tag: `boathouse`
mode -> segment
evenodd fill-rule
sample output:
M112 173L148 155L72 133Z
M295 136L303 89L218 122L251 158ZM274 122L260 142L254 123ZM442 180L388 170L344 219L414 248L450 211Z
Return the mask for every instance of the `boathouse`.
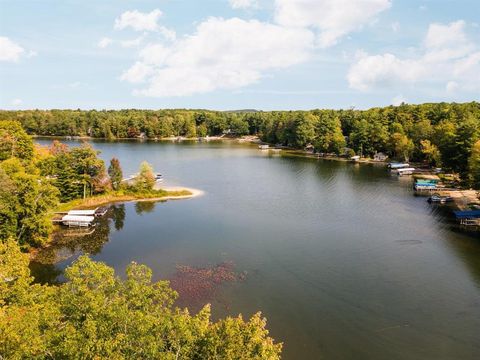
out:
M70 215L66 214L68 215L63 216L61 220L61 223L66 226L73 227L88 227L92 225L95 219L95 217L94 216L74 215Z

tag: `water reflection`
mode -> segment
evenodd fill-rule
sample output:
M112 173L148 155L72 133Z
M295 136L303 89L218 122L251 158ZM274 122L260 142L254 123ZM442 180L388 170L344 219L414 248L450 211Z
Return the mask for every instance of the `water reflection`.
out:
M156 203L152 201L140 201L135 203L135 210L136 214L141 215L145 213L150 213L154 211L155 209L155 205Z
M108 211L104 216L97 219L94 227L84 228L68 228L60 227L52 234L52 244L48 247L40 250L32 262L30 267L33 275L37 282L44 283L55 283L62 279L60 276L63 271L56 264L68 261L81 254L87 254L94 255L100 253L105 243L109 242L110 234L110 222L112 222L115 229L118 231L122 229L124 225L126 212L124 204L117 204L109 207Z
M121 203L122 204L116 204L112 205L110 209L112 213L112 219L114 224L115 230L119 231L124 227L126 211L125 210L125 204Z

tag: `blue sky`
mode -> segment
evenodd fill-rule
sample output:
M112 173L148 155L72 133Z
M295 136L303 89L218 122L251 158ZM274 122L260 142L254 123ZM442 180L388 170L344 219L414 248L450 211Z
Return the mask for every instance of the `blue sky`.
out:
M94 1L0 0L0 109L58 108L107 109L134 108L202 108L223 110L250 108L269 110L328 108L365 108L406 102L411 103L480 100L480 2L476 0L224 0L155 0L98 0Z

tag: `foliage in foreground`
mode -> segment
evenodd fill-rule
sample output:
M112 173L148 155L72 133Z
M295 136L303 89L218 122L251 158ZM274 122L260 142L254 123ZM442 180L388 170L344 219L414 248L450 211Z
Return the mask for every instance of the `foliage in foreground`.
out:
M266 329L266 320L258 313L246 322L241 316L214 322L210 321L210 306L205 306L197 315L192 315L186 310L175 308L173 304L177 296L166 281L152 282L152 273L148 267L133 263L127 268L125 281L116 277L113 269L102 263L92 261L86 256L80 257L66 272L67 283L57 286L52 286L33 284L29 273L27 256L22 254L14 241L10 240L0 244L0 356L6 359L94 359L279 359L282 344L275 344Z

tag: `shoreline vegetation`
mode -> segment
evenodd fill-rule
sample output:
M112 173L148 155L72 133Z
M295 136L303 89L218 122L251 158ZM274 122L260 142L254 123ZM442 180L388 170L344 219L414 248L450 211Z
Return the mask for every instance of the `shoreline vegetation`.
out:
M96 207L109 205L114 203L131 202L138 202L145 201L158 202L170 200L176 200L194 198L202 195L205 193L198 189L183 187L158 187L149 192L139 193L132 193L121 191L104 194L82 199L76 199L65 203L61 203L55 210L55 212L61 212L70 210L74 208L79 209L88 209Z
M5 119L19 121L28 134L39 136L59 136L78 139L100 139L111 140L134 139L145 141L187 141L192 140L209 141L232 138L242 141L258 141L287 149L309 149L316 153L331 154L349 157L372 158L379 153L386 156L391 160L418 163L458 174L464 187L480 188L480 103L475 101L467 103L428 103L415 105L405 104L361 110L351 109L334 110L326 109L317 109L306 111L219 111L196 109L139 110L135 109L113 110L40 110L0 111L0 120Z

